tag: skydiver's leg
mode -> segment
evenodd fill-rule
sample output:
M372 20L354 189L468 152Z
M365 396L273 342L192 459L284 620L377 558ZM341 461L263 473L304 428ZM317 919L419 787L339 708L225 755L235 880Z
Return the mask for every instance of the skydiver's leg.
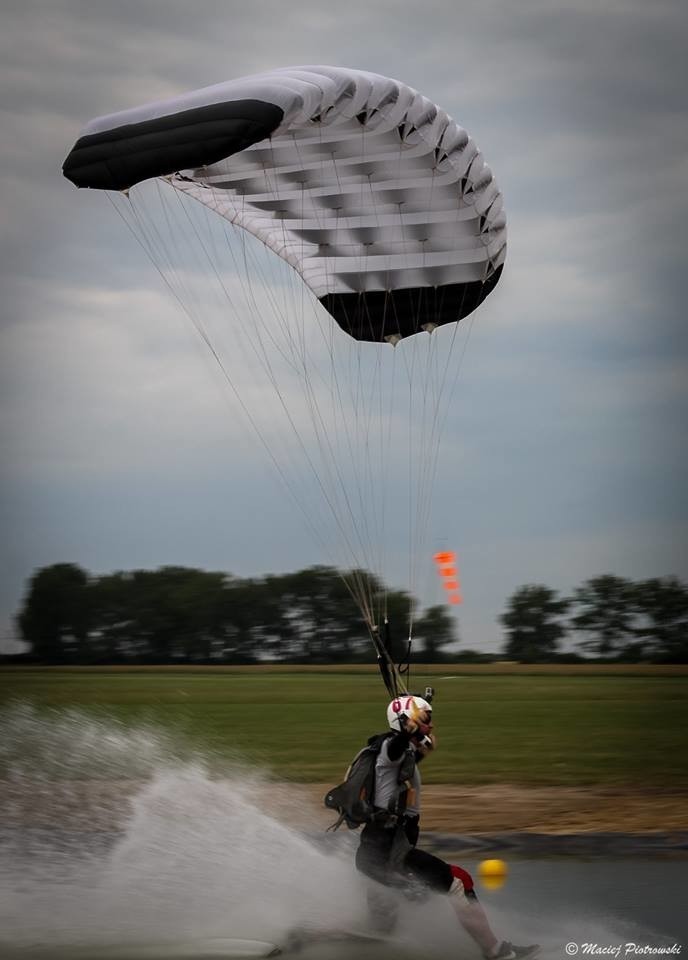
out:
M373 824L367 824L362 832L359 845L355 857L355 866L359 872L382 884L386 884L389 879L388 865L393 838L393 834Z
M391 934L395 928L398 920L399 910L399 900L394 891L370 883L367 890L367 904L371 929L380 934Z
M397 923L399 908L398 897L393 890L386 888L390 881L390 873L388 865L392 839L389 831L384 831L374 825L367 825L361 836L361 842L356 853L355 864L358 871L375 882L367 885L366 892L370 926L375 931L384 934L391 933Z
M479 946L486 957L494 956L499 952L500 942L492 930L485 912L476 895L472 878L468 872L459 867L449 864L437 857L422 850L414 849L406 857L405 866L413 876L420 879L432 889L449 895L450 901L459 921L464 929Z

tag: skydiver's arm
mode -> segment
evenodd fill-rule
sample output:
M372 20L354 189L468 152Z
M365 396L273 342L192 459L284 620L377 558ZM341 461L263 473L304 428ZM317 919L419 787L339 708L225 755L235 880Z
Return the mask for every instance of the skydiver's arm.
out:
M399 760L408 748L413 734L414 733L402 731L394 734L387 742L387 750L390 761L395 761Z

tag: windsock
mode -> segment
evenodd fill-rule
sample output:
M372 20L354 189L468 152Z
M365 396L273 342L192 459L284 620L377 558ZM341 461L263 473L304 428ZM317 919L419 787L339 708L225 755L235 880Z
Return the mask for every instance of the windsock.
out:
M435 554L434 559L445 590L447 594L447 602L453 605L457 605L462 602L462 598L460 590L456 553L452 551L443 551Z

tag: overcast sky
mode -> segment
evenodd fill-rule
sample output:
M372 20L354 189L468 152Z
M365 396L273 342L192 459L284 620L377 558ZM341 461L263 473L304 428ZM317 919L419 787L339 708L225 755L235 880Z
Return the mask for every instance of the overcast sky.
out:
M429 530L430 544L458 550L464 598L459 617L463 646L488 650L500 643L498 616L512 590L525 583L545 583L566 593L591 576L607 572L634 578L688 574L686 440L688 377L684 296L688 181L688 16L684 0L447 0L440 2L236 2L4 0L0 52L3 98L0 176L2 195L0 346L2 529L0 632L8 639L29 576L40 566L70 560L95 573L173 563L248 575L292 570L329 560L287 503L258 443L232 435L218 371L208 361L192 327L181 322L150 263L132 249L132 239L103 195L77 190L61 176L62 161L90 118L273 67L323 63L367 69L403 80L446 109L477 141L505 193L510 243L503 280L476 316L447 430ZM391 585L405 588L403 558L393 555L388 572ZM435 602L442 596L430 577L422 601Z

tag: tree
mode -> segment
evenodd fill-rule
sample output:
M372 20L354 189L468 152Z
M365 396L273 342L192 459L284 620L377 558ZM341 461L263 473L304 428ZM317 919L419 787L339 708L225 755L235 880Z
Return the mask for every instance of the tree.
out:
M87 641L90 625L90 606L88 592L88 575L80 566L70 563L60 563L40 569L31 578L27 595L17 620L22 639L29 644L32 654L46 663L80 662L87 658Z
M418 620L415 627L415 636L422 644L423 649L421 655L422 659L427 662L434 662L442 659L442 648L456 641L455 621L445 605L437 605L426 609L424 613Z
M138 638L135 622L132 617L130 590L131 575L123 572L116 572L93 580L91 584L92 628L90 640L93 661L108 663L136 660L140 653Z
M568 610L570 600L557 597L557 592L543 585L527 585L518 589L509 599L506 610L499 619L506 629L507 640L504 649L504 654L510 659L526 663L546 661L554 656L560 639L566 634L566 626L559 620Z
M154 662L180 661L189 662L209 660L220 640L222 632L223 594L226 575L182 567L168 566L155 571L137 570L127 577L127 600L130 640L139 653L137 658Z
M634 596L635 606L641 622L635 630L645 650L653 660L672 663L688 663L688 587L675 577L648 579L635 585Z
M258 581L251 579L240 579L226 574L218 612L217 657L221 662L248 663L257 661L261 646L261 624L263 617L264 595L263 585Z
M356 657L367 640L365 627L339 571L328 566L317 566L289 574L266 577L263 582L263 600L259 614L263 649L276 659L307 660L314 662L346 661Z
M622 656L629 648L635 638L636 609L635 604L635 586L631 581L609 574L593 577L576 589L572 599L577 611L570 623L574 630L588 636L577 643L581 648L602 657Z

